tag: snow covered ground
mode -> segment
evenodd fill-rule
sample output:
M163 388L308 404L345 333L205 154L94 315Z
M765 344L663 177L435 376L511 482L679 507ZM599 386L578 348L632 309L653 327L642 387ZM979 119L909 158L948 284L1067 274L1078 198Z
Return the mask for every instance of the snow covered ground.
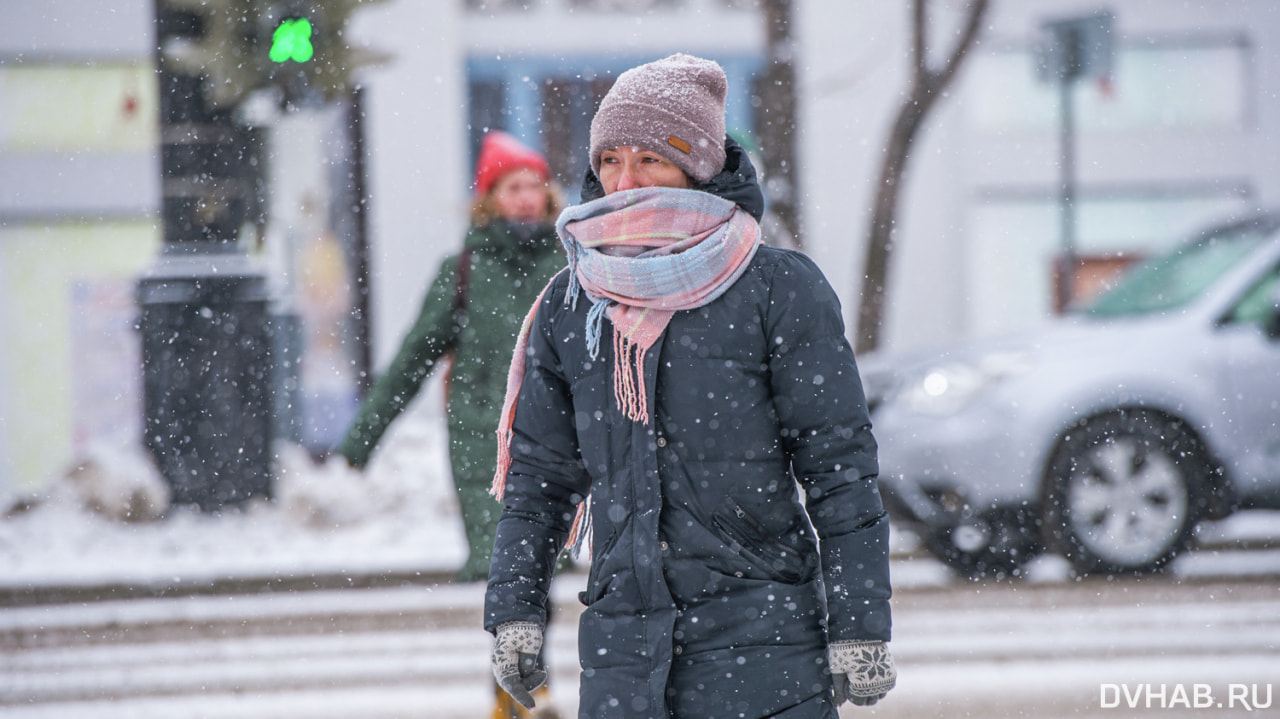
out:
M445 576L462 564L465 550L461 525L448 471L443 417L429 394L393 427L364 474L333 462L317 467L296 447L282 447L274 502L261 501L214 516L183 508L172 509L164 520L125 521L110 516L121 513L124 498L135 494L135 514L146 514L147 502L163 504L164 484L141 458L117 452L92 455L93 463L53 482L30 507L0 515L0 591L11 603L23 603L23 595L39 589L138 586L164 589L206 586L226 580L253 581L285 578L302 587L309 577L332 577L419 574ZM1202 536L1220 551L1190 553L1175 564L1176 574L1259 575L1280 576L1280 512L1253 512L1203 527ZM916 542L908 532L894 531L894 587L933 586L958 581L940 563L911 554ZM1032 582L1062 581L1069 571L1061 558L1045 557L1034 561L1027 575ZM1265 545L1261 551L1230 551L1259 544ZM12 506L17 498L0 498L0 508Z
M331 718L424 716L475 719L488 714L488 637L478 626L482 585L438 585L351 592L299 592L0 607L0 632L49 644L16 645L0 655L0 715L19 717ZM1176 560L1173 575L1200 578L1199 582L1075 584L1060 557L1040 557L1029 568L1026 584L970 585L918 551L909 532L894 532L895 648L903 672L892 700L872 710L846 708L842 716L1014 717L1121 716L1131 712L1101 706L1100 687L1208 683L1223 698L1232 682L1270 688L1277 668L1276 598L1266 591L1280 575L1280 512L1254 512L1203 527L1203 548ZM26 508L0 516L0 596L17 605L50 588L81 587L89 599L100 586L199 587L229 580L326 579L391 574L447 575L463 561L462 531L448 474L442 420L427 406L397 424L364 475L333 465L317 467L298 449L283 449L275 502L259 502L215 517L180 508L162 520L115 520L130 495L135 515L162 499L163 485L136 456L98 454L96 463L58 481ZM571 615L550 634L556 704L569 716L576 705L576 646ZM566 612L573 607L582 574L556 584ZM1211 595L1224 585L1251 595L1226 606ZM1156 708L1142 716L1202 716ZM1208 714L1241 714L1214 706ZM66 646L47 635L64 631Z
M233 577L244 579L369 572L451 572L463 562L465 550L460 520L449 477L442 417L421 407L395 424L364 474L335 462L316 467L299 447L281 447L275 501L256 501L211 517L192 508L173 508L163 520L124 521L87 505L111 505L130 493L147 497L164 492L163 482L138 457L116 451L94 453L94 466L55 480L29 507L0 516L0 589L11 591L52 586L91 586L104 583L154 585L198 585ZM2 506L12 506L17 498L10 497Z

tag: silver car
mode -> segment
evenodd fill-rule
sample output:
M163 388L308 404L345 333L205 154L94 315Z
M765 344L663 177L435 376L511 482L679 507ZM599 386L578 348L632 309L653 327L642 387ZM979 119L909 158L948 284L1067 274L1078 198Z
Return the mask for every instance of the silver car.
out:
M1065 555L1077 572L1140 573L1158 570L1190 543L1197 522L1249 508L1280 508L1280 213L1214 227L1170 253L1136 267L1094 302L1032 333L909 355L872 353L859 359L880 451L882 491L894 519L914 526L930 551L964 574L1017 573L1025 562L1045 549Z

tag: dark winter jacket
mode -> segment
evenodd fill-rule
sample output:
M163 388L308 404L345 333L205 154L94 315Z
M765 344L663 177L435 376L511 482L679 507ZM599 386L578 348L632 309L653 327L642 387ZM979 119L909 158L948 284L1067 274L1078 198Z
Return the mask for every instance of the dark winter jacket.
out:
M550 278L566 263L553 229L548 226L532 238L522 241L506 222L497 221L483 227L471 226L464 241L470 263L465 277L465 298L459 298L459 254L445 258L425 297L417 319L405 337L397 354L365 399L349 431L336 450L354 466L363 467L391 422L407 407L441 358L453 352L448 411L450 430L493 435L502 405L511 350L525 313ZM474 457L471 462L492 469L494 456Z
M846 339L837 298L814 262L799 253L762 246L741 278L721 297L699 309L678 312L646 358L644 379L652 404L649 424L628 421L613 396L611 343L602 342L598 359L590 358L582 335L590 302L566 306L567 272L559 274L538 306L513 430L512 459L486 599L486 628L516 620L542 622L552 566L579 501L591 490L592 558L580 627L581 717L764 717L787 711L786 717L835 717L825 663L827 640L890 639L888 524L876 487L876 448L852 351Z

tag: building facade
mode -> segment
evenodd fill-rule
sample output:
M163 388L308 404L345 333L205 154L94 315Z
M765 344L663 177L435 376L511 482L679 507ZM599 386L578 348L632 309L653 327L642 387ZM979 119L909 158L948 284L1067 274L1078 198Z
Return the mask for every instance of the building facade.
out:
M994 0L979 43L920 134L908 167L894 244L884 342L887 349L915 347L1031 326L1054 313L1055 262L1060 254L1060 92L1037 79L1035 57L1043 22L1108 10L1114 15L1112 75L1074 87L1078 250L1099 273L1168 246L1205 221L1280 203L1280 7L1269 0L1219 0L1188 5L1149 0ZM0 4L0 492L36 487L60 470L90 441L136 442L139 422L132 286L159 250L158 92L153 77L153 9L149 0L57 2ZM374 373L392 356L441 258L462 245L474 152L485 129L502 127L547 152L570 201L576 201L592 109L619 71L676 51L718 59L730 75L729 128L750 144L758 114L753 86L767 65L764 23L757 0L387 0L356 11L348 28L353 41L387 54L386 62L361 70L368 234L369 332ZM832 280L854 325L874 183L893 116L907 89L910 19L906 4L868 0L793 0L793 59L796 68L798 173L804 246ZM277 211L248 250L279 275L297 276L296 257L277 248L316 214ZM935 63L958 26L961 3L930 3ZM296 141L275 165L294 195L287 172L319 171Z

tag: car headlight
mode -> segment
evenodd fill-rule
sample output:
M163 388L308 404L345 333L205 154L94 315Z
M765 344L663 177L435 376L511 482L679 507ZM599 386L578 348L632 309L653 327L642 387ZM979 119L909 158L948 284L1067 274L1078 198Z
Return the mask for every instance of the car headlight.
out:
M955 413L997 384L1000 380L1029 369L1029 364L1022 353L988 354L973 362L950 362L932 366L912 378L901 386L900 400L909 411L933 415L945 415Z

